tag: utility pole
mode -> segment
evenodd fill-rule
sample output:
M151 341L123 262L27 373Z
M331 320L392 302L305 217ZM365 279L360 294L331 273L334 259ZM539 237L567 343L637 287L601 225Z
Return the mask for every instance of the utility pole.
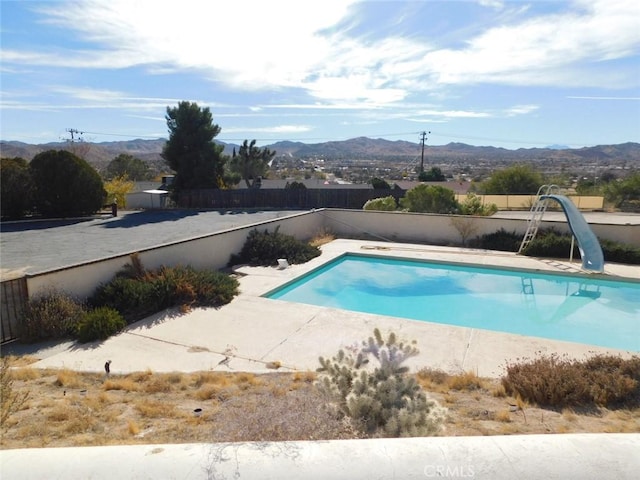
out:
M85 132L78 131L77 129L69 128L65 130L68 132L69 132L71 137L70 142L73 143L74 143L75 139L74 136L75 134L80 135L81 135ZM82 141L82 138L79 138L79 141Z
M421 156L420 173L424 172L424 152L426 135L431 133L430 131L428 132L423 131L421 134L422 151Z

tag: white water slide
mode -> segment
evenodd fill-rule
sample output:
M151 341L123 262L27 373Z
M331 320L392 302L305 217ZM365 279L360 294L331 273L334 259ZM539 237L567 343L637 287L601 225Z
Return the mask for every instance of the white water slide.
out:
M582 262L582 269L588 271L602 273L604 269L604 256L599 241L578 209L569 198L552 192L558 191L558 187L554 185L543 185L539 190L531 210L531 217L528 221L528 226L518 253L522 252L531 241L535 238L539 225L546 210L549 200L554 200L560 204L565 214L573 236L577 240Z
M602 273L604 269L604 258L602 250L598 240L583 216L575 205L568 197L561 195L542 195L540 199L552 199L558 202L561 206L567 218L569 226L574 236L577 240L582 262L582 268L589 271Z

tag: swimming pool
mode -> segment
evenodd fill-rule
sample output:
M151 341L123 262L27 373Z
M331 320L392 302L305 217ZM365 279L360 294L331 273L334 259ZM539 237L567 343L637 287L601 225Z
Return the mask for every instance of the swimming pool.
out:
M510 270L459 264L449 264L357 254L346 254L303 276L265 295L269 298L294 302L459 326L477 328L600 346L636 352L640 351L640 283L597 278L583 274L574 276L519 270Z

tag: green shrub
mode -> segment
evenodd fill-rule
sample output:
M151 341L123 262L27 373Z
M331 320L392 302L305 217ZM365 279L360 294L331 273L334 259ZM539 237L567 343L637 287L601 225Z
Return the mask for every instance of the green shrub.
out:
M96 307L105 306L117 310L129 324L166 308L178 306L188 307L195 306L211 306L216 307L229 303L238 292L238 280L221 272L210 270L199 271L185 266L168 267L164 266L156 270L146 271L138 259L134 257L131 265L127 265L112 281L99 286L89 300L90 304Z
M605 261L611 262L638 265L640 263L640 248L630 245L608 240L600 240L600 243L603 250Z
M533 360L506 365L506 376L501 379L507 393L514 395L520 395L522 399L540 405L560 408L571 406L603 406L607 407L628 406L637 406L640 402L640 357L636 356L626 359L610 355L597 355L583 361L573 360L553 354L543 355Z
M99 307L86 313L78 325L76 331L76 336L81 343L105 339L123 329L126 325L125 321L118 311L108 307Z
M321 357L317 385L337 406L342 413L354 420L356 427L371 435L385 437L401 437L433 435L440 430L445 417L445 410L434 401L428 399L414 377L408 375L408 367L402 365L409 358L417 355L418 351L414 345L400 342L392 332L385 341L378 329L374 329L374 336L363 342L360 347L351 349L350 354L341 349L337 355L329 359ZM378 364L372 369L369 363L372 358Z
M320 249L309 244L301 241L292 236L280 233L278 227L272 232L266 231L260 232L256 229L252 230L247 237L246 241L238 255L232 255L229 262L229 266L240 264L247 264L255 266L272 266L277 264L277 260L283 258L287 259L290 264L297 264L304 263L320 255L321 253Z
M460 213L464 215L486 216L490 216L494 214L498 211L497 205L493 203L484 204L479 196L469 191L464 201L460 205Z
M556 258L569 258L571 247L571 235L561 234L551 229L539 231L534 240L529 243L523 253L528 256ZM574 242L574 258L579 258L578 243Z
M116 276L113 280L105 284L100 285L89 299L89 304L95 307L104 306L112 308L116 310L125 318L128 323L138 320L165 308L165 305L159 305L157 301L157 297L154 284L143 279L133 279L120 276Z
M539 231L534 239L527 247L523 253L528 256L555 258L569 258L571 247L571 235L559 233L553 229ZM522 241L522 235L500 229L499 231L489 234L485 234L470 241L469 245L474 248L517 252ZM605 261L637 265L640 264L640 248L630 245L608 240L600 240ZM577 240L574 244L574 258L580 258Z
M52 338L60 338L71 335L75 332L76 327L84 315L85 311L85 306L62 291L51 290L46 293L28 301L22 315L20 336L22 340L27 342L36 341Z
M516 252L519 249L523 236L514 232L508 232L502 228L494 233L483 235L472 240L469 243L470 247L491 250Z
M396 211L397 207L396 201L394 197L390 195L390 196L368 200L363 207L364 210L383 211Z

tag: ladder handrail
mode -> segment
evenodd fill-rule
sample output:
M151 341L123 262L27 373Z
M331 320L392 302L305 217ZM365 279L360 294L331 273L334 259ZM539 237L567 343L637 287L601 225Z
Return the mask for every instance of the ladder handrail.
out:
M548 185L543 185L539 188L534 201L530 209L531 215L527 222L527 229L517 253L520 254L535 237L537 233L539 225L546 210L548 205L548 200L539 198L544 195L548 195L554 192L559 192L560 188L556 185L550 184Z

